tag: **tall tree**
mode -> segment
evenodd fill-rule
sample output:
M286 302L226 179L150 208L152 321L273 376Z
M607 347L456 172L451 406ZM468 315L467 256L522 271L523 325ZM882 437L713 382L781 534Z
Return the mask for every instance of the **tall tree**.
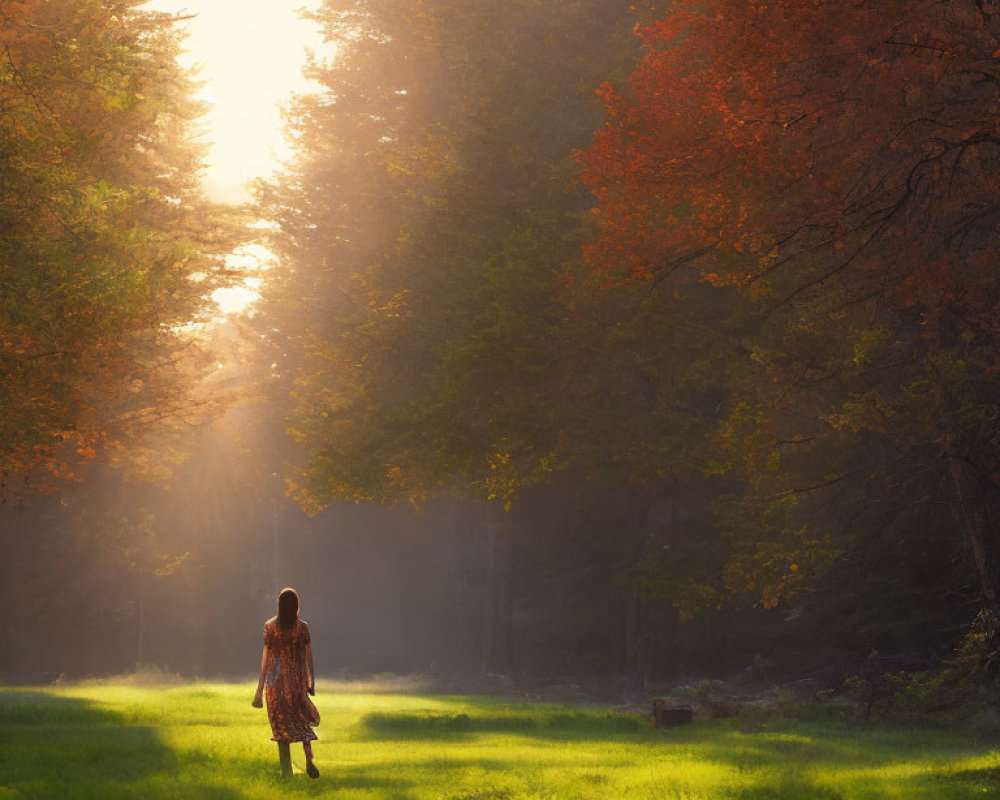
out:
M585 143L600 116L591 87L633 55L626 34L633 21L627 5L587 1L554 5L522 0L500 6L444 0L413 0L404 4L368 0L347 5L327 3L315 16L339 47L334 62L311 69L323 92L298 102L290 118L299 156L276 182L261 189L262 208L279 226L275 245L290 268L275 276L270 318L309 355L300 365L294 432L311 451L300 485L302 499L322 507L336 499L417 500L452 487L506 504L519 486L544 478L558 460L559 429L548 401L560 397L564 311L556 298L564 263L579 257L585 194L575 185L574 148ZM292 314L282 319L278 304L292 301Z
M193 78L176 64L180 36L174 16L144 11L139 0L19 0L0 7L0 402L0 498L40 472L66 475L77 456L88 458L103 446L125 442L159 419L178 413L178 390L198 362L181 356L194 345L181 328L202 316L205 297L224 275L221 265L235 228L200 194L199 173L202 146L195 143L193 123L202 112Z
M984 2L756 4L711 0L679 3L664 18L640 31L647 51L625 91L603 90L610 118L586 155L589 181L600 205L602 235L588 255L594 272L615 286L680 279L738 292L753 323L745 330L746 366L732 376L727 415L714 433L718 471L741 475L750 490L725 518L736 550L712 592L750 592L769 606L816 587L821 574L848 561L857 568L892 552L909 564L922 553L944 569L930 570L960 595L967 580L949 566L964 551L982 603L995 607L998 570L997 329L998 155L995 115L1000 77L996 69L1000 20Z
M602 114L592 89L611 72L622 72L634 61L633 12L627 3L582 0L554 5L527 0L498 4L452 0L362 0L349 4L327 2L315 16L338 46L336 59L310 70L323 91L296 104L289 118L299 155L278 180L261 188L263 213L278 224L274 245L285 265L268 289L262 323L287 335L297 378L291 429L305 450L305 469L293 480L299 501L317 511L339 499L422 503L436 494L459 493L493 503L484 513L489 567L482 672L512 675L514 580L517 569L516 523L504 513L520 490L587 456L601 460L586 413L575 405L574 384L595 399L615 397L618 367L601 365L601 392L590 390L592 362L575 354L605 334L601 325L579 324L564 285L580 258L589 195L579 183L575 149L585 145Z

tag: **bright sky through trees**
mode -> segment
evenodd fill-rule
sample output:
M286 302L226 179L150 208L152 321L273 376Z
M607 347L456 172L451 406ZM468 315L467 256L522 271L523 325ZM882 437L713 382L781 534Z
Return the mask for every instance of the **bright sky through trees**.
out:
M212 105L201 122L211 146L206 163L205 188L213 199L226 202L244 202L250 199L247 184L255 178L268 176L289 152L282 132L281 106L294 94L310 88L302 73L307 50L318 51L323 43L314 26L299 17L298 10L313 8L318 0L150 0L148 8L194 17L183 22L187 32L185 66L193 66L204 83L201 96ZM212 296L223 313L239 313L257 300L255 278L248 278L248 284L215 290ZM246 262L246 252L233 257Z
M214 199L232 202L248 201L247 181L269 174L287 151L282 132L280 107L293 93L305 91L309 85L301 73L307 48L316 51L323 44L313 25L299 18L297 9L314 7L316 0L151 0L147 8L195 16L183 23L190 33L185 43L187 50L186 65L199 66L198 74L205 83L202 96L213 105L203 120L206 140L212 142L205 179L206 189Z

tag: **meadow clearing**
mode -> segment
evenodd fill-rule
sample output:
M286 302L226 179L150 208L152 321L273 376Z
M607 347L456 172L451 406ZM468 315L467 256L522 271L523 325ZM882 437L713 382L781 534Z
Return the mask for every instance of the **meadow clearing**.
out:
M68 686L0 689L0 799L113 800L120 798L235 800L312 797L346 800L788 800L873 800L877 798L944 800L1000 795L1000 748L997 743L962 731L861 729L832 722L810 723L773 719L757 726L734 720L699 721L682 729L654 729L637 716L590 709L463 696L381 692L320 682L316 699L323 718L315 750L321 778L312 781L304 774L301 747L293 746L294 777L282 781L265 713L249 706L254 686L248 683L201 683L155 686L96 683Z

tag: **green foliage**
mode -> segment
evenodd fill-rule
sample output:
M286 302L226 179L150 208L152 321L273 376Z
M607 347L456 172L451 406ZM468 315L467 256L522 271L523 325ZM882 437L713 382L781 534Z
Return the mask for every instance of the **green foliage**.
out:
M600 235L586 253L593 271L608 285L644 292L649 284L704 285L716 290L717 306L703 317L743 344L727 361L706 470L739 481L744 498L724 507L722 523L732 544L723 591L707 585L705 596L749 597L768 607L806 602L837 569L863 579L865 564L907 551L898 563L909 568L918 551L938 560L926 572L928 593L951 594L956 617L998 601L997 536L987 523L998 511L996 428L996 282L985 276L995 263L997 222L978 213L996 195L996 148L992 132L996 84L971 92L968 80L981 54L995 50L997 18L974 1L845 7L777 2L750 8L733 0L676 3L660 20L638 31L647 50L625 88L603 86L609 121L583 156L585 179L594 191ZM964 605L971 577L979 597ZM664 317L678 303L664 297ZM698 349L680 359L703 358Z
M418 502L449 489L509 505L518 490L565 466L582 446L570 388L581 358L561 281L567 263L579 260L585 199L574 179L573 149L583 146L600 117L589 88L631 56L626 35L633 19L627 4L587 2L553 5L524 0L495 7L442 0L398 4L368 0L350 5L328 3L312 16L339 45L337 58L311 70L324 89L320 97L301 99L290 116L299 153L285 175L259 193L263 213L280 225L274 244L289 268L274 278L263 318L290 338L299 358L293 435L307 445L310 461L296 483L299 498L311 509L337 499Z
M1000 705L1000 695L997 691L997 616L992 610L984 609L951 654L931 670L915 673L870 671L845 680L842 691L848 695L856 697L866 704L868 717L895 722L940 725L944 720L957 719L968 720Z
M686 621L703 609L753 605L777 612L767 622L791 643L803 632L822 653L844 640L853 659L884 645L931 661L960 636L970 609L997 603L998 436L993 215L996 155L992 132L995 81L969 86L998 22L975 3L863 6L678 2L664 9L584 1L551 5L524 0L493 7L450 0L326 2L312 17L339 47L336 59L310 68L323 90L296 103L288 115L297 153L282 175L259 189L261 213L278 225L273 243L285 266L273 274L261 325L286 337L287 373L295 378L289 428L305 454L291 489L303 507L316 512L338 500L420 503L451 490L509 507L527 488L563 471L610 498L618 489L671 493L718 515L694 513L648 533L643 521L606 551L613 582L640 606L668 605ZM607 78L603 119L591 91ZM893 26L905 17L908 39Z
M193 344L179 329L203 315L204 297L222 279L221 261L236 228L201 197L197 182L202 146L194 144L191 124L202 112L193 79L178 67L179 37L172 16L140 10L140 2L102 0L6 2L0 16L0 404L4 409L0 428L0 497L11 494L14 480L43 468L56 476L69 473L77 456L87 459L107 444L126 442L158 418L176 413L179 390L198 361L178 355Z

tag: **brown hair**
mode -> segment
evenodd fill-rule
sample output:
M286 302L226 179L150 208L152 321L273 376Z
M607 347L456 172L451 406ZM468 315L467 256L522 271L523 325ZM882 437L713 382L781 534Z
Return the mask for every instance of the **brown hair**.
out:
M295 590L291 588L285 588L280 593L278 599L278 611L277 620L279 628L288 629L293 627L298 617L299 603L299 599Z

